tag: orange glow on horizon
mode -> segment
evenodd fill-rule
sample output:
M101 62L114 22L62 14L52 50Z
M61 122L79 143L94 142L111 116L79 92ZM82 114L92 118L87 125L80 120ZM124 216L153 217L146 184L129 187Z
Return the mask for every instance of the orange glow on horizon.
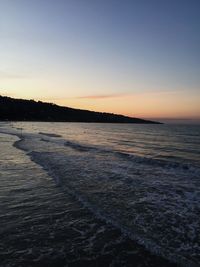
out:
M149 119L153 118L162 119L200 119L200 114L199 97L185 93L177 91L169 92L149 92L145 93L125 94L91 95L87 96L69 97L58 98L54 97L35 97L29 93L20 95L12 93L7 93L1 90L0 94L5 95L12 97L17 98L40 100L44 102L48 102L57 104L62 106L66 106L74 108L90 110L93 111L106 112L125 115L132 117L136 117Z
M177 93L178 94L172 94L158 95L153 93L149 94L143 94L114 96L104 97L106 96L98 97L90 97L58 99L54 101L49 101L63 106L67 106L75 108L84 109L102 112L107 112L112 113L121 114L133 117L148 118L200 118L200 112L199 103L198 99L191 96L181 96Z

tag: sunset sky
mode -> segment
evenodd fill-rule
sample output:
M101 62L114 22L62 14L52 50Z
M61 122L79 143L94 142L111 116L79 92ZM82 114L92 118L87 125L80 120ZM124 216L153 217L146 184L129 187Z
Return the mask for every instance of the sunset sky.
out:
M18 98L41 100L78 108L117 113L144 118L171 118L200 119L200 0L194 0L71 0L0 0L0 94Z

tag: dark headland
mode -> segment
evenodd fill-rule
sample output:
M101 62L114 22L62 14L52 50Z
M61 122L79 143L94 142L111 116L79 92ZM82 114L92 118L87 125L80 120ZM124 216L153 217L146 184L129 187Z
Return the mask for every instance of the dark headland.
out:
M52 103L48 103L39 101L19 99L12 98L4 96L0 96L0 121L26 121L61 122L88 122L111 123L159 123L160 122L156 122L147 120L109 113L104 113L85 110L77 109L66 107L60 106Z

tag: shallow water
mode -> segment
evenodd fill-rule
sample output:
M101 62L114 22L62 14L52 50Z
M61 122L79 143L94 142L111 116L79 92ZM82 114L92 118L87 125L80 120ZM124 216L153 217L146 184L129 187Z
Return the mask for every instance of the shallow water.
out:
M167 260L178 262L183 266L198 266L200 259L200 158L200 126L135 125L59 123L26 123L1 123L0 129L2 150L1 157L1 189L0 193L2 214L0 222L2 243L1 247L4 266L83 266L84 263L91 266L173 266ZM15 147L11 146L15 141Z

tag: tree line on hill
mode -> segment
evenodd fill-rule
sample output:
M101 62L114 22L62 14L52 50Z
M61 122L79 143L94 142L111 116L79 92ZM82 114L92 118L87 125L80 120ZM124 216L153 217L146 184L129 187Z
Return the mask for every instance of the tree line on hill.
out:
M109 113L104 113L78 109L71 108L67 107L63 107L52 103L48 103L40 101L28 100L20 99L16 99L4 96L0 96L0 121L41 121L54 122L52 121L61 122L90 122L113 123L158 123L154 122L137 118L133 118L126 116Z

